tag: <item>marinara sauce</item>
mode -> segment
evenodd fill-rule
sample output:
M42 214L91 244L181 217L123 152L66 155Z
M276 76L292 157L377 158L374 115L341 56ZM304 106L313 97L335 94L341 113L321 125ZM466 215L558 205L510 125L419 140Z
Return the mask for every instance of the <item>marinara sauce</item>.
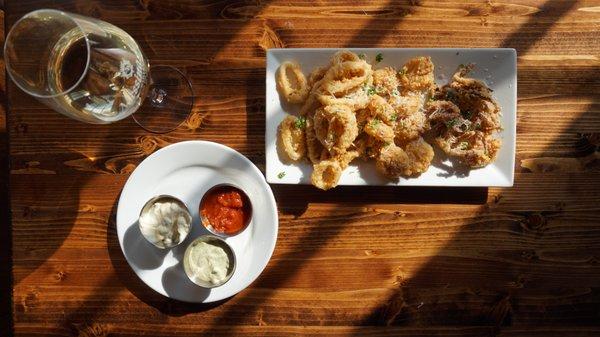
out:
M250 221L252 209L249 199L243 191L233 186L227 185L220 185L210 189L203 198L200 205L200 213L202 218L202 222L205 227L211 227L214 232L230 235L236 234L242 231Z

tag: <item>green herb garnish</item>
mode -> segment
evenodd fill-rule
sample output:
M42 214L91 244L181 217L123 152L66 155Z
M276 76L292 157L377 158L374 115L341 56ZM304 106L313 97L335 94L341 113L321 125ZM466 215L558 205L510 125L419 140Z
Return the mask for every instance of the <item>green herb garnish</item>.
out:
M377 127L377 126L380 122L381 121L377 118L373 118L375 119L372 119L371 124L372 127Z
M375 94L376 93L376 89L372 86L370 86L369 88L368 86L367 93L370 96Z
M399 96L399 91L397 89L393 89L392 94L394 96Z
M304 116L300 116L295 122L295 127L298 129L304 129L306 126L306 118Z
M383 56L382 53L378 53L376 56L375 60L377 61L375 62L381 62L383 60Z
M398 115L396 114L392 114L390 117L390 121L392 121L392 122L397 120L398 119Z
M461 142L459 145L461 150L465 150L468 149L468 144L469 146L468 142Z
M283 171L282 171L278 173L277 177L280 179L281 179L287 174Z
M359 59L364 60L366 59L366 55L362 53L358 55Z
M459 122L457 118L454 118L450 120L445 122L446 126L449 128L453 127L455 125Z

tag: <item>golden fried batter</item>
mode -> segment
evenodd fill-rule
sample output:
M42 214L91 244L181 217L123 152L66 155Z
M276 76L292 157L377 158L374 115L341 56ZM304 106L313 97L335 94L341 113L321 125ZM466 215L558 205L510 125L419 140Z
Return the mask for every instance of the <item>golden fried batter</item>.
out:
M279 127L279 141L282 146L284 151L289 158L294 161L298 161L304 157L306 152L306 141L303 121L294 116L288 115L281 123Z
M405 93L409 91L431 91L435 88L434 71L434 66L430 57L415 57L404 64L403 68L397 73L402 87L402 92Z
M360 60L359 56L352 52L347 50L342 50L337 52L332 56L331 61L331 66L345 62L352 61L358 61Z
M357 61L349 61L333 65L326 73L321 84L321 93L339 98L356 89L364 85L368 78L372 77L372 70L370 65L362 60Z
M281 64L276 73L276 83L279 92L288 103L298 104L304 102L309 92L309 88L307 84L307 80L302 72L298 63L289 61L286 61Z
M388 178L395 179L401 176L406 168L409 158L405 151L396 145L391 144L382 148L376 160L376 169L382 174Z
M373 71L373 83L378 93L383 93L387 95L392 95L398 89L399 83L398 79L396 75L396 70L391 67L387 67Z
M377 118L373 118L367 122L363 129L365 133L376 139L385 143L393 143L395 136L394 128L386 124Z
M443 135L435 139L436 144L446 153L452 157L456 157L464 164L472 168L479 168L487 165L495 160L501 145L501 141L492 137L492 136L481 131L468 131L463 133L457 134L449 130Z
M392 105L397 113L396 124L395 123L396 140L399 142L406 142L418 138L430 128L429 122L423 108L424 102L423 94L417 93L409 93L405 96L396 96L391 99Z
M313 164L317 163L321 160L322 152L326 151L321 142L317 139L314 128L314 122L312 117L307 117L306 120L306 130L305 128L306 140L307 154L309 159Z
M382 121L386 124L392 126L397 119L398 115L392 106L382 97L378 95L373 95L367 107L370 111L370 115L376 117Z
M500 129L500 107L492 95L492 91L483 82L467 77L472 66L461 66L447 85L437 88L434 78L434 65L429 57L416 57L405 63L398 72L390 66L374 70L370 64L353 52L343 50L334 54L326 67L315 68L306 79L295 62L283 62L276 75L277 88L283 98L290 103L301 103L300 118L289 116L279 126L278 144L293 161L307 156L313 166L311 177L312 184L324 190L336 187L343 172L353 160L360 157L365 160L375 160L377 171L391 179L415 176L428 170L434 155L433 147L422 138L426 135L448 155L473 168L485 166L496 158L501 142L493 136Z
M378 171L387 177L394 179L401 176L408 177L418 175L426 171L429 167L434 155L433 148L421 138L407 144L404 149L395 145L389 145L384 147L381 151L376 161L376 167Z
M399 118L395 125L395 133L397 141L403 143L417 138L424 134L430 127L429 122L425 113L421 111L418 111L404 118Z
M330 105L319 109L315 112L314 119L314 124L316 137L331 154L342 154L353 142L358 134L358 128L355 115L349 107L345 105Z
M341 176L343 170L339 162L335 160L323 160L313 165L313 171L311 175L311 181L313 185L323 190L327 190L336 186Z
M404 149L407 154L409 158L409 163L407 167L403 173L407 176L414 176L422 173L426 171L429 167L434 156L434 152L432 146L426 142L423 138L419 138L412 141L405 146Z
M502 141L491 136L497 131L501 129L499 118L500 107L491 94L491 90L481 81L465 77L473 66L466 67L460 67L453 77L452 82L442 88L434 97L441 100L429 103L427 109L429 119L436 134L435 143L448 155L457 158L464 164L472 168L482 167L495 160Z
M308 88L312 88L315 84L323 79L328 69L329 68L321 67L317 67L309 74L308 81Z

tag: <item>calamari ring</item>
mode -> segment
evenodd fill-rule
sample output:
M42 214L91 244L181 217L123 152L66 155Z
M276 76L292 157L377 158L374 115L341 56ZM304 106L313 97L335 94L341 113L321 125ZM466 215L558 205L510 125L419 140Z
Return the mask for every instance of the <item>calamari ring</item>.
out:
M313 165L313 171L311 175L311 181L314 186L323 190L327 190L337 186L343 170L338 161L334 160L324 160Z
M338 98L345 95L352 90L364 85L369 77L372 77L372 69L370 65L362 60L357 61L349 61L333 65L326 73L322 83L320 91L324 94L328 94Z
M331 154L339 154L344 152L353 142L358 135L358 128L355 115L351 109L345 105L332 105L317 109L314 116L314 125L316 137Z
M494 161L498 153L501 146L501 141L482 131L469 131L456 135L449 129L444 135L435 138L436 144L448 155L459 159L462 163L472 168L476 168L483 167Z
M285 154L293 161L297 161L303 158L306 153L306 137L304 128L305 128L297 117L289 115L280 123L278 132L279 140Z
M336 52L331 58L331 65L334 65L350 61L358 61L360 60L359 56L352 52L347 50L343 50Z
M430 57L415 57L404 64L402 68L399 72L399 79L404 92L413 91L419 91L432 90L435 88L434 71L434 66Z
M299 66L296 62L286 61L281 64L276 73L276 82L278 91L288 103L297 104L305 101L309 92L307 81Z
M370 100L370 98L366 91L363 87L357 87L352 91L348 93L344 96L339 98L332 95L322 94L317 95L317 99L321 104L326 106L333 105L345 105L350 107L353 111L366 108Z

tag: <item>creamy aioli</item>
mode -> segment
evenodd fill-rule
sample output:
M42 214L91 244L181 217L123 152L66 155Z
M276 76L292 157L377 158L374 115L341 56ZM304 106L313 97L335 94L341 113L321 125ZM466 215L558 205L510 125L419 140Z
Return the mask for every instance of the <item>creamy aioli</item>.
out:
M211 242L197 242L192 244L190 252L187 259L190 276L196 283L209 283L213 285L217 285L222 283L227 279L230 262L227 252L220 246Z
M147 239L158 247L163 248L169 248L175 246L185 239L190 230L191 222L191 216L188 210L182 206L179 202L173 201L165 201L163 198L163 201L157 201L143 211L139 219L140 230Z

